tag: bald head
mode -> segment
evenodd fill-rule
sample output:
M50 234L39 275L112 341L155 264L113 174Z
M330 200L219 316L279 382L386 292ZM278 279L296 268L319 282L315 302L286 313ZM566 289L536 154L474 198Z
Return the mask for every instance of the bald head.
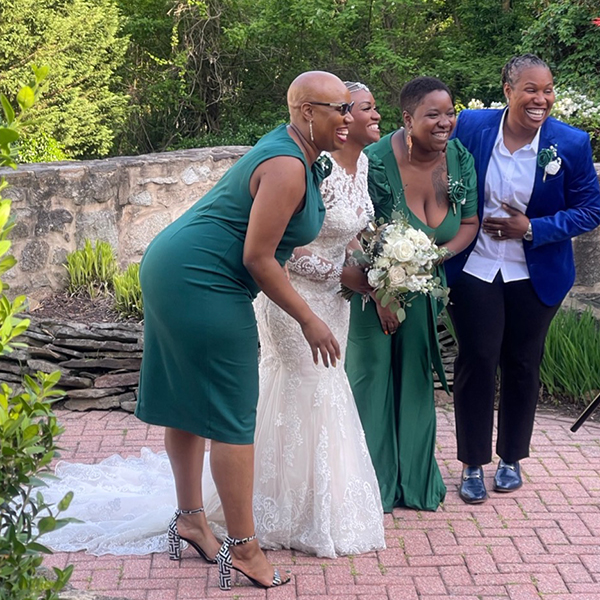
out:
M342 81L336 76L331 73L322 71L310 71L301 74L292 82L288 90L287 99L291 120L294 123L299 113L300 108L303 103L313 101L336 102L345 102L348 95L347 89Z

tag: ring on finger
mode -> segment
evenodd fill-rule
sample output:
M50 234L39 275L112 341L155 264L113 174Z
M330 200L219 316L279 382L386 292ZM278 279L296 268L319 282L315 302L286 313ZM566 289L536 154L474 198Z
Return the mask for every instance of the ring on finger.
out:
M497 231L497 235L498 237L502 237L502 232L499 228Z

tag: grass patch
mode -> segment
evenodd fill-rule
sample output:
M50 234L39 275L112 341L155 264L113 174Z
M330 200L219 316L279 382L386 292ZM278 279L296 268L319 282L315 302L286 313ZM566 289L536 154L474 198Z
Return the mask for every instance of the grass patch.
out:
M586 406L600 389L600 325L589 309L583 312L579 312L573 309L560 309L550 327L546 341L544 357L541 366L540 378L545 391L554 398L557 405L563 400L578 405Z

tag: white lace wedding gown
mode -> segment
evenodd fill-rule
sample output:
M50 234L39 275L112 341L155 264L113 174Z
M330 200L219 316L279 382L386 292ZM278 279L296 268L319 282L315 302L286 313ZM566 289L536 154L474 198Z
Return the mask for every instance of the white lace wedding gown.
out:
M342 362L335 368L316 364L298 323L261 293L255 303L261 345L260 386L255 443L254 511L257 535L262 546L269 549L292 548L327 558L385 548L382 510L379 489L358 414ZM58 480L44 496L57 502L70 488L76 495L68 514L83 520L47 535L44 542L57 550L74 551L84 549L93 554L143 554L167 550L166 529L176 505L173 480L166 454L143 449L140 458L114 456L97 465L60 463L57 467ZM350 306L338 293L347 246L365 226L372 209L367 190L367 158L361 153L356 176L349 176L334 160L332 173L321 186L327 212L321 232L313 244L296 250L288 265L291 283L318 316L330 327L345 354ZM217 536L225 535L225 523L210 471L207 454L203 482L206 515Z

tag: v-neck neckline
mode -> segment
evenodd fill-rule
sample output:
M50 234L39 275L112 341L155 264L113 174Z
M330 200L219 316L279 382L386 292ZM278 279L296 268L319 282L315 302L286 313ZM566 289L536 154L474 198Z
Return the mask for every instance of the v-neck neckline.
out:
M395 133L390 133L387 141L389 147L385 157L388 164L385 165L387 170L394 174L398 181L398 193L394 193L394 204L393 209L397 210L398 203L401 197L403 201L403 206L411 217L415 219L421 226L433 232L440 228L450 216L451 208L449 203L447 213L437 227L432 227L420 219L412 210L407 203L404 186L392 143L392 138ZM446 169L447 167L447 159L446 157Z

